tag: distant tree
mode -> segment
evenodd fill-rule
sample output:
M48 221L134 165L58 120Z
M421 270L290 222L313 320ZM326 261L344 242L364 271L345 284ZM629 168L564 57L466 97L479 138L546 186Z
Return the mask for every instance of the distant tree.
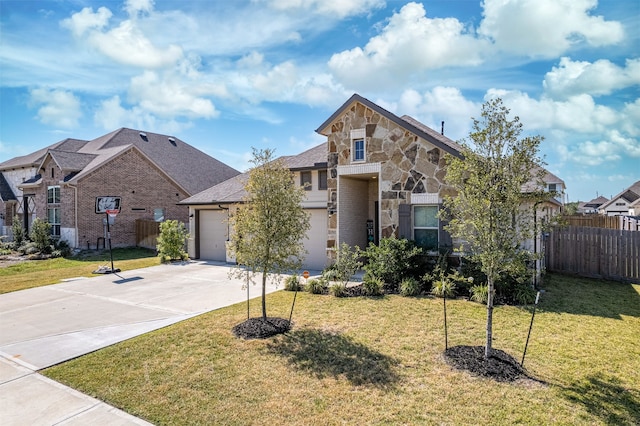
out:
M244 188L247 194L231 218L232 230L230 249L235 256L238 266L235 272L236 276L262 274L262 316L266 321L266 282L269 274L277 275L299 269L306 253L303 243L303 239L310 228L309 216L304 210L301 204L306 195L304 188L295 184L293 174L282 161L273 159L273 149L259 150L253 148L252 168Z
M157 240L157 247L158 255L163 263L167 261L176 260L184 260L188 258L188 255L185 250L185 245L189 236L185 224L176 220L167 220L160 223L160 234Z
M492 348L492 318L496 281L504 274L519 274L526 270L526 260L531 258L521 245L534 236L535 228L532 210L522 205L533 205L535 201L545 196L541 190L522 192L523 186L532 179L541 185L543 170L543 162L538 156L538 148L543 139L540 135L521 138L522 126L518 117L508 120L509 111L503 104L501 98L485 102L482 108L481 119L473 119L473 128L468 140L461 141L463 158L447 156L447 183L456 190L457 196L445 196L442 216L450 221L446 228L454 236L465 242L464 250L473 261L477 261L487 278L488 291L485 357L490 357Z

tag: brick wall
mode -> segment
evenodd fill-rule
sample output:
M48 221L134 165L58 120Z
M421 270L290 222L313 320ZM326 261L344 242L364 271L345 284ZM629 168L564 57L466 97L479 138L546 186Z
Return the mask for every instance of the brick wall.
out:
M113 247L135 245L135 219L154 219L154 208L163 208L165 212L165 219L173 219L188 223L188 207L175 204L189 195L168 179L160 170L147 160L136 149L131 149L89 175L81 179L78 185L78 235L80 247L87 248L87 240L91 248L95 248L97 239L104 236L104 221L106 214L95 214L95 201L97 196L121 196L121 210L111 227L111 238Z

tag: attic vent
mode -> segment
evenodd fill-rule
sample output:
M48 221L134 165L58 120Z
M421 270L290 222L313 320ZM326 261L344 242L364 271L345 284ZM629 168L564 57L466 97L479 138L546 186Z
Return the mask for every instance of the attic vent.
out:
M168 139L170 143L174 146L177 146L176 141L173 137L169 137Z
M148 142L147 134L143 132L140 132L139 134L142 139L147 142Z

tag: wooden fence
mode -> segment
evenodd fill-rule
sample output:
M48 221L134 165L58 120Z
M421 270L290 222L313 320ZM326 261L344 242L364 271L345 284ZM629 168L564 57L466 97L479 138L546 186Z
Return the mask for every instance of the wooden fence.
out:
M610 279L620 281L640 282L640 232L636 232L599 228L570 226L568 227L552 229L546 242L546 267L548 271L574 274L587 277Z
M157 239L160 233L160 223L153 220L136 219L135 223L136 233L136 246L141 247L147 248L155 250L157 243Z
M569 226L586 227L591 227L612 229L631 230L636 231L640 231L640 220L633 217L625 216L607 216L592 214L594 215L578 215L564 216L562 219L565 224Z

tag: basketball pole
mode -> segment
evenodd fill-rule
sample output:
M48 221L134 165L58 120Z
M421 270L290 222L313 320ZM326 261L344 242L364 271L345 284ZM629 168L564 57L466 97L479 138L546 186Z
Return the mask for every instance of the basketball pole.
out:
M110 218L109 214L105 211L107 218L107 233L109 248L110 253L111 269L111 273L115 273L114 272L113 256L112 251L111 237L110 230Z

